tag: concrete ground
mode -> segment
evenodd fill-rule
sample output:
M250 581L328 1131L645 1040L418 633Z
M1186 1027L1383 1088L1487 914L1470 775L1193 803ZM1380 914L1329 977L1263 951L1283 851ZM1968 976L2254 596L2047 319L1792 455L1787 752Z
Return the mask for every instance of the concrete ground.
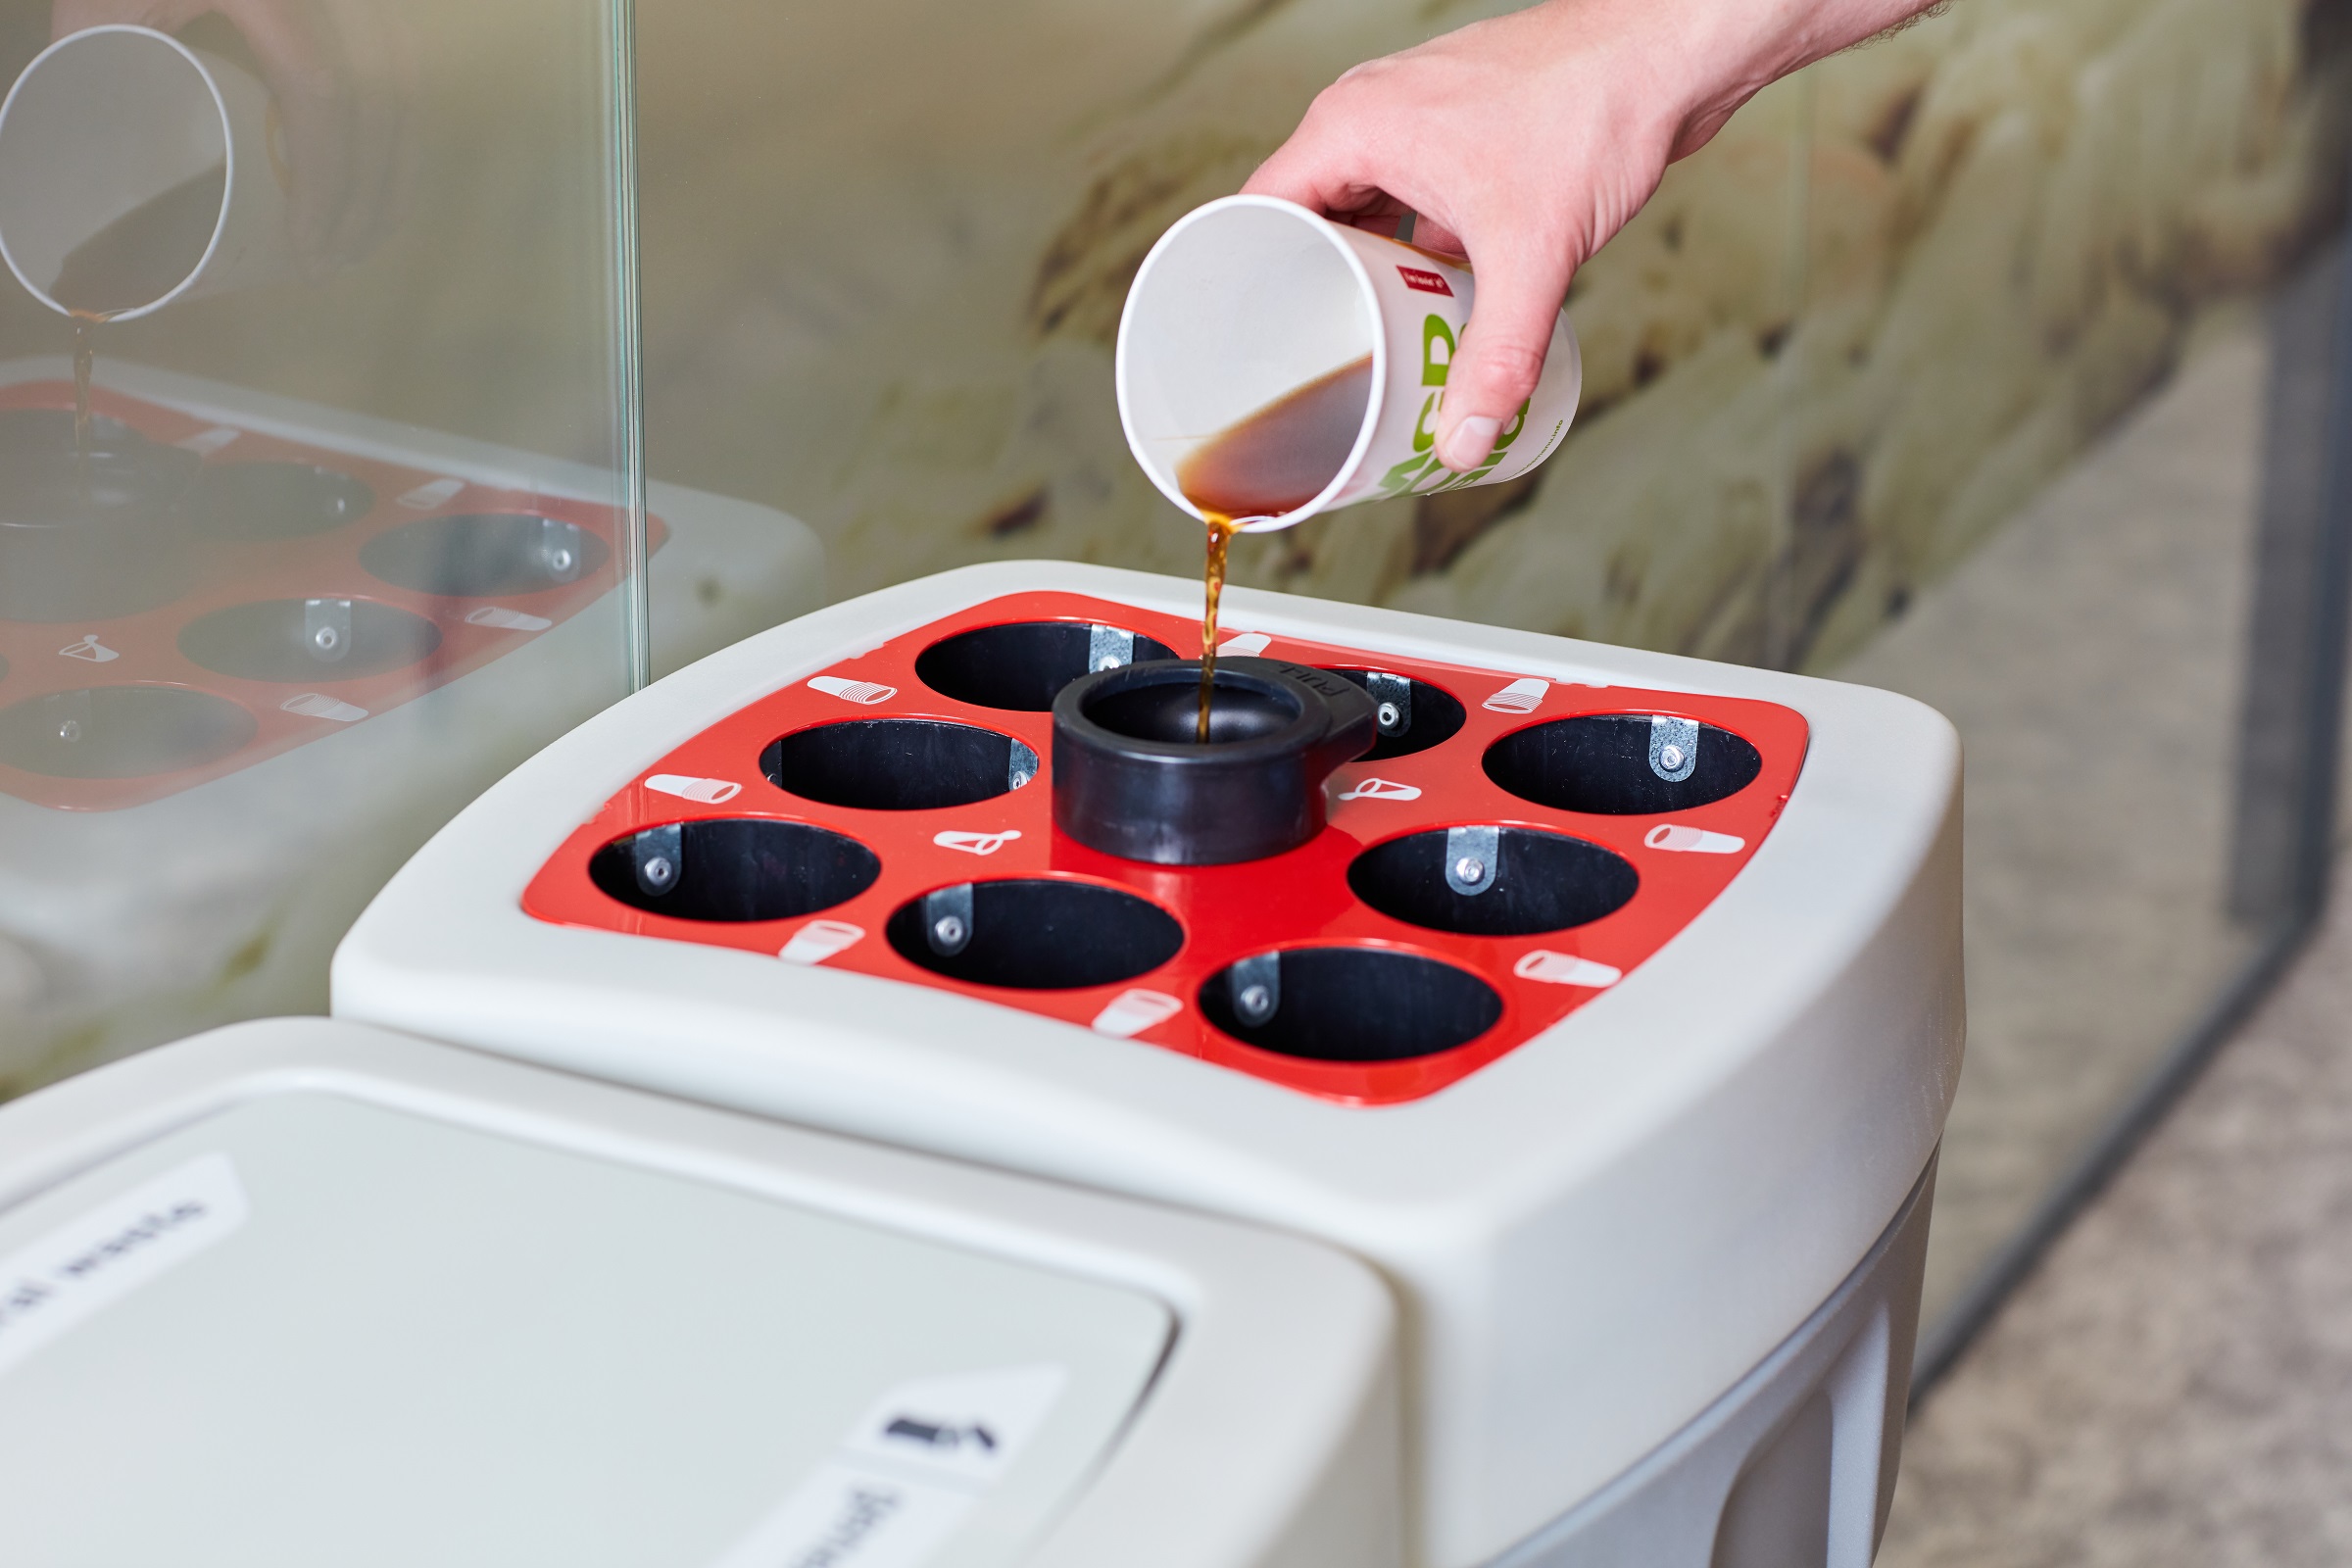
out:
M2352 1562L2352 1052L2346 1049L2352 998L2352 871L2338 876L2334 913L2315 945L2095 1205L2070 1230L1914 1419L1881 1568L2306 1568Z

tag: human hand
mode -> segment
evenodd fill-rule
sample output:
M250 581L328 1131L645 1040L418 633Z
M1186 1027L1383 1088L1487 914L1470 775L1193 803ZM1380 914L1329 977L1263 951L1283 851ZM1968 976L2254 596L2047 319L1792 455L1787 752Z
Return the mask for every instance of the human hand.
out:
M52 0L52 37L63 37L92 25L128 24L172 33L207 14L218 14L238 29L261 67L282 120L286 149L289 212L296 254L318 271L359 260L379 244L397 218L409 170L412 49L396 0Z
M1316 98L1296 132L1253 173L1244 190L1289 199L1341 222L1392 233L1406 211L1417 214L1414 244L1470 260L1479 282L1472 317L1450 370L1439 421L1437 454L1450 470L1473 470L1539 381L1556 316L1578 269L1636 215L1655 191L1669 164L1703 147L1748 97L1782 75L1930 10L1933 0L1548 0L1531 9L1486 21L1349 71Z

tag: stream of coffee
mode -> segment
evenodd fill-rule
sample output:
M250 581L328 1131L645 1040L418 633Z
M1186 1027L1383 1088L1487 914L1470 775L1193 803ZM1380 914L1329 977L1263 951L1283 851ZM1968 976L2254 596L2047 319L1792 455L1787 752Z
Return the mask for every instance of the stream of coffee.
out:
M1200 686L1197 737L1204 745L1209 740L1218 613L1231 538L1244 521L1293 512L1317 496L1344 467L1360 432L1371 390L1372 357L1368 354L1276 399L1204 442L1178 468L1178 488L1203 514L1207 529Z

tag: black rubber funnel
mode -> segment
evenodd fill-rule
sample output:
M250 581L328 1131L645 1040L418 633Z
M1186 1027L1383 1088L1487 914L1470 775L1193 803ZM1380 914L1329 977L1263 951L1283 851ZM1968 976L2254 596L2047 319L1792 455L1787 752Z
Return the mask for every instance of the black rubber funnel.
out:
M1301 845L1321 831L1327 816L1322 783L1334 769L1369 750L1378 736L1374 703L1364 690L1328 671L1270 659L1228 659L1216 663L1209 741L1197 740L1200 665L1196 660L1130 664L1082 678L1064 687L1054 703L1054 802L1056 826L1076 840L1109 855L1161 864L1218 864L1267 858Z

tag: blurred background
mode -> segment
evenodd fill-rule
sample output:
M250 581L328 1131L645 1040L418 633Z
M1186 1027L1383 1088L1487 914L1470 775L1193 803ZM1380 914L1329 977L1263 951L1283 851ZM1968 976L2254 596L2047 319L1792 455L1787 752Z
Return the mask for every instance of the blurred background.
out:
M253 38L264 11L294 17L330 89L282 132L292 199L338 215L286 276L100 329L100 407L160 446L233 427L275 462L374 475L354 541L447 517L537 517L592 535L596 564L550 577L543 533L512 588L435 579L406 611L442 628L447 656L386 669L364 702L316 669L275 684L209 668L189 649L191 616L243 604L393 604L366 551L202 541L188 593L117 620L40 613L0 633L0 1087L11 1092L226 1018L322 1006L325 953L369 894L430 829L516 760L641 678L816 604L973 561L1054 557L1193 574L1200 538L1129 460L1109 391L1111 340L1129 278L1169 220L1238 184L1346 67L1504 8L1446 0L872 0L858 6L691 0L625 14L581 0L243 0L189 24L181 38L267 82L290 68ZM1968 746L1969 1055L1942 1160L1921 1355L1936 1372L2315 928L2335 830L2346 542L2328 496L2331 412L2342 407L2352 5L2343 0L1973 0L1779 84L1744 110L1579 277L1569 310L1586 351L1587 406L1560 455L1522 483L1354 509L1234 547L1236 582L1819 674L1903 690L1949 714ZM39 771L64 686L48 648L122 642L161 650L139 680L215 693L265 714L258 739L111 795ZM0 278L0 407L69 407L72 322ZM50 38L49 5L6 0L0 73L12 77ZM368 719L280 736L265 700L323 693ZM539 618L526 643L459 647L485 607Z

